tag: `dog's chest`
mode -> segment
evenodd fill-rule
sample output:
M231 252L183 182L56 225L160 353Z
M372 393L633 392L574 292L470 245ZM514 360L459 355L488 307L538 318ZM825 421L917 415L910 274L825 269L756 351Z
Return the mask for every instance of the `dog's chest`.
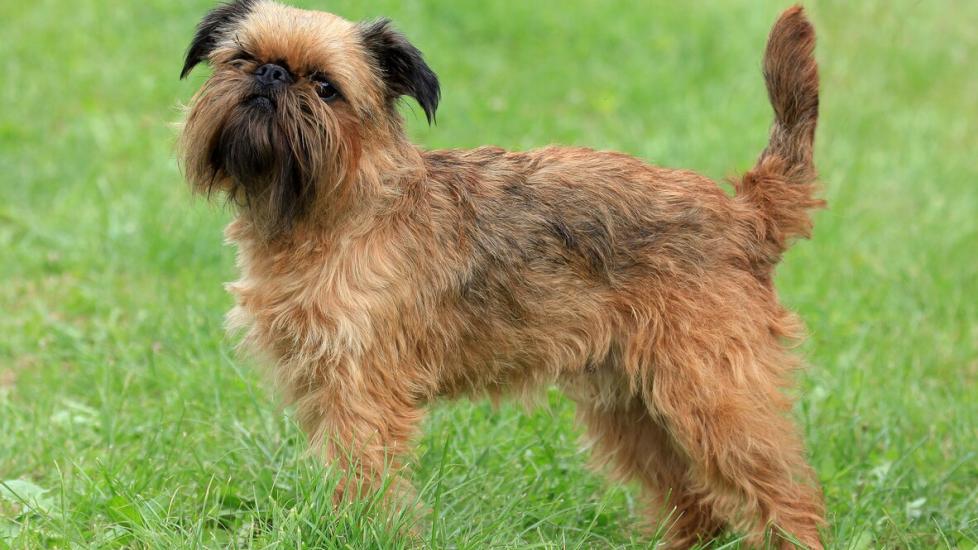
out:
M236 240L230 227L228 237L239 246L238 261L241 277L226 287L236 300L236 305L228 315L228 328L245 330L245 343L277 361L291 364L335 362L345 360L355 361L398 322L405 298L410 295L398 271L399 259L371 240L313 243L277 250L259 247L244 239Z

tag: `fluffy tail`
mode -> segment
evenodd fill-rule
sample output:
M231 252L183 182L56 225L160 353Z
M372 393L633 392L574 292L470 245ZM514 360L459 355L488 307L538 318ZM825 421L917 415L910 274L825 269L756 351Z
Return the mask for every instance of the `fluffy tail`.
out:
M775 24L769 36L763 63L767 91L775 114L775 120L771 129L769 142L753 169L746 173L735 185L738 199L748 203L751 211L751 225L765 263L774 265L793 237L809 237L812 226L809 210L825 205L814 197L816 173L812 156L818 109L818 70L814 57L815 31L799 5L784 12Z

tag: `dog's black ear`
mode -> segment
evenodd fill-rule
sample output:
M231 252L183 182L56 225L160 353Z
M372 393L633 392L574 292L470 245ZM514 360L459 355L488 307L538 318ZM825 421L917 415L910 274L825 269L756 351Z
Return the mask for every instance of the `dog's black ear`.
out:
M197 26L195 35L187 51L185 62L180 75L181 79L185 78L195 66L208 57L217 44L222 31L236 21L243 19L250 11L257 0L235 0L220 5L208 13Z
M383 79L387 85L390 102L404 95L412 96L423 109L430 125L434 120L437 107L440 100L440 87L437 76L426 63L421 52L400 33L393 28L389 20L383 19L372 22L360 23L360 28L364 43L367 49L374 57L383 74Z

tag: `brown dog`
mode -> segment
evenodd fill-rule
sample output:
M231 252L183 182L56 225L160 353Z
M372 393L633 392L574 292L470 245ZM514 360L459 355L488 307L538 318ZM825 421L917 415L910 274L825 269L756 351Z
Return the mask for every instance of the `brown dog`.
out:
M623 154L557 147L518 153L491 148L424 152L408 141L396 104L401 96L412 96L433 120L440 93L438 81L419 51L385 21L354 24L332 14L294 9L266 0L241 0L215 8L198 26L182 73L207 60L215 72L192 100L182 138L183 166L195 191L225 193L238 209L226 237L238 246L241 280L228 285L238 304L229 314L230 326L246 329L245 342L269 358L315 449L354 474L361 487L374 489L386 467L402 467L428 403L441 396L527 394L556 383L574 400L597 457L623 479L638 480L650 497L652 514L672 514L671 544L685 547L728 526L747 532L756 544L772 531L780 545L789 545L785 536L818 548L823 503L783 393L796 362L784 343L800 335L801 324L777 302L771 274L792 238L810 234L815 174L811 156L819 100L813 29L798 7L785 12L772 30L764 61L765 77L776 117L769 144L753 169L735 183L736 197L728 196L710 180L688 171L659 168Z

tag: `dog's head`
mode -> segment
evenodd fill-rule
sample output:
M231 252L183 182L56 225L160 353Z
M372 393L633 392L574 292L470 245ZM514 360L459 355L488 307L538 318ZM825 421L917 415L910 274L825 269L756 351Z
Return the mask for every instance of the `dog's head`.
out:
M197 192L223 191L250 214L262 229L271 235L289 228L318 202L353 185L361 165L404 139L396 104L401 96L412 96L421 106L430 124L434 118L440 95L438 79L425 62L420 52L385 20L355 24L330 13L301 10L266 0L237 0L210 11L198 25L181 73L182 79L200 62L209 62L214 72L191 101L181 140L182 160L188 180Z

